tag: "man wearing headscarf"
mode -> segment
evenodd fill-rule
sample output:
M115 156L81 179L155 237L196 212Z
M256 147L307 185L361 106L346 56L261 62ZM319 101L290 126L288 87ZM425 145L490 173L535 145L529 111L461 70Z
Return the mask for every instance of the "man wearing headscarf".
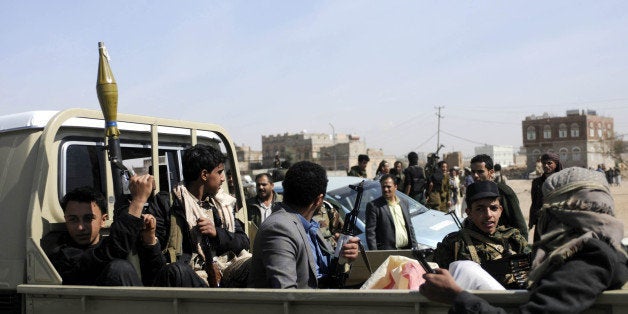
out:
M536 178L532 181L531 194L531 203L529 217L528 228L531 229L537 224L538 217L538 213L543 204L543 198L542 187L548 176L562 170L563 168L558 155L553 153L546 153L541 156L541 162L544 172L541 176ZM534 236L534 241L540 240L539 239L538 229L535 229Z
M572 167L548 177L542 188L544 200L537 224L541 238L535 245L537 249L529 276L528 288L530 292L529 300L518 309L522 313L579 313L589 308L603 291L621 288L628 280L627 255L620 242L623 237L624 224L614 217L614 202L604 174L582 168ZM506 313L503 309L493 307L483 299L465 291L456 284L447 270L437 269L435 274L425 274L426 283L420 287L420 292L431 300L454 305L449 313Z

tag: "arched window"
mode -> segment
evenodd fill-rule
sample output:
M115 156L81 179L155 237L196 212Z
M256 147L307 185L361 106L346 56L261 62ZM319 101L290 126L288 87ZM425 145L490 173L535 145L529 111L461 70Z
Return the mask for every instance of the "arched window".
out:
M580 161L581 159L581 149L579 147L576 147L572 148L572 160L575 161Z
M571 137L579 137L579 125L576 123L572 123L571 126Z
M602 124L598 122L597 126L596 130L597 128L597 133L599 138L602 138L603 136Z
M595 132L593 122L590 122L589 125L589 137L593 137L595 136Z
M560 160L563 161L567 161L568 155L568 149L563 147L564 148L560 148L559 151Z
M527 140L535 140L536 138L536 130L534 126L529 126L527 129Z
M559 138L566 138L568 133L568 129L566 124L561 123L559 126Z
M551 139L552 135L551 126L549 125L545 125L543 129L543 138L546 139Z

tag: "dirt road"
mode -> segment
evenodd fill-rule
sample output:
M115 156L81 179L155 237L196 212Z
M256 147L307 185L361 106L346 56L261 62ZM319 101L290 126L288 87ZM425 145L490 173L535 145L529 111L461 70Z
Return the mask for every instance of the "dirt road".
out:
M611 192L615 201L615 216L624 222L624 236L628 238L628 209L626 209L628 202L628 186L624 184L621 186L611 186ZM531 180L511 180L509 179L507 183L517 194L524 217L528 222L529 216L529 210L531 202L530 187L531 189Z

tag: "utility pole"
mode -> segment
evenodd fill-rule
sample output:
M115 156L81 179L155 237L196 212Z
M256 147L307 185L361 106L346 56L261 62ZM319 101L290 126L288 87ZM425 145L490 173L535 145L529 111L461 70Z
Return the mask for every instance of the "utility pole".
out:
M329 124L332 129L333 150L334 166L334 171L337 170L336 157L336 137L335 130L334 126L330 123Z
M438 118L438 122L437 141L437 151L439 150L440 146L440 120L444 118L445 117L441 115L441 109L444 109L444 106L439 106L434 108L438 110L438 113L436 114Z

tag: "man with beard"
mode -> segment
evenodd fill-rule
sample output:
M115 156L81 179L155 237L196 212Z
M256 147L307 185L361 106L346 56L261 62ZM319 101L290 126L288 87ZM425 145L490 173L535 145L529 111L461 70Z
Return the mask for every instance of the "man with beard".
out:
M276 203L281 201L281 196L274 192L274 183L272 177L267 173L262 173L257 175L255 179L257 195L247 200L248 220L253 222L258 228L261 224L272 212L273 207Z
M552 153L548 153L541 156L541 162L543 169L543 174L532 181L531 194L531 203L529 215L529 221L528 226L530 229L536 226L538 218L538 214L543 204L543 200L542 187L548 176L553 174L562 170L563 167L557 154ZM534 237L534 243L539 239L539 234L535 228Z

